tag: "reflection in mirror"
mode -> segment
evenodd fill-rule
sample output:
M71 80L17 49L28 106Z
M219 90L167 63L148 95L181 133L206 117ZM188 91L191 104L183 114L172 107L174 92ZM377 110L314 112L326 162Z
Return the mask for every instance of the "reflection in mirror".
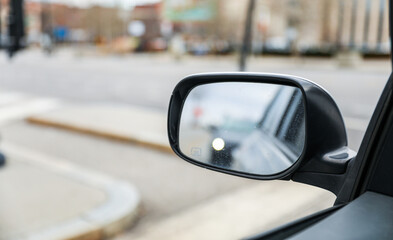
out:
M296 162L302 153L305 140L305 118L303 96L300 90L296 87L263 83L228 82L224 83L213 83L198 86L191 90L184 104L181 117L179 133L179 141L181 153L196 161L222 168L248 173L262 175L272 175L286 170Z

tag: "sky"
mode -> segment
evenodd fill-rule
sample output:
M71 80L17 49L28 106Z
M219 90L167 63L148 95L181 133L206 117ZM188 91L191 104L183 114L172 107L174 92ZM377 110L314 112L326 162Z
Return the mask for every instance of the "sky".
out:
M130 9L137 5L160 2L162 0L28 0L26 1L42 2L46 2L61 3L73 6L83 7L87 7L91 5L98 5L112 7L121 7L125 9Z

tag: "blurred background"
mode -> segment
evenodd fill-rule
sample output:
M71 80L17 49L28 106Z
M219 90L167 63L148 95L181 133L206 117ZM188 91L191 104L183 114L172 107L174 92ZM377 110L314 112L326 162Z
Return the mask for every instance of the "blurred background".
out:
M311 80L322 86L333 96L342 112L346 124L350 147L357 151L380 94L391 72L387 0L169 0L0 0L0 151L6 156L0 168L0 239L237 239L258 233L333 205L334 195L321 189L286 181L261 182L212 172L191 165L175 156L169 148L166 133L166 112L173 87L186 75L203 72L238 71L270 72L297 75Z
M24 45L31 47L51 47L82 46L96 46L101 53L129 54L133 52L162 52L171 51L178 54L202 55L233 54L239 49L243 42L246 13L251 15L250 27L252 32L251 43L251 53L256 55L317 56L331 57L344 48L358 50L364 56L389 54L389 45L387 1L355 0L326 1L288 0L273 1L267 0L241 1L224 1L216 0L182 1L170 0L166 1L152 0L95 0L73 1L51 0L25 0L23 4L25 32ZM12 7L9 0L1 0L2 44L7 46L7 23L11 19L6 16Z

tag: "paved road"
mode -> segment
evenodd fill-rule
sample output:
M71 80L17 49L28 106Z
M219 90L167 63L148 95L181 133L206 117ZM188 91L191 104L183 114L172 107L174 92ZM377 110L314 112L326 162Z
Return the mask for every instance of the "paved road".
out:
M235 58L201 58L193 59L187 58L179 63L168 56L158 56L144 55L125 57L94 57L76 58L72 52L62 51L50 58L33 51L26 51L11 62L0 58L0 89L21 91L35 95L60 98L64 101L91 103L128 104L166 110L170 94L176 83L185 75L197 72L214 71L229 71L236 70ZM34 126L21 122L16 122L1 128L1 135L3 140L53 156L60 157L89 168L95 169L128 181L132 182L140 188L145 206L145 216L134 231L142 231L151 223L221 195L256 183L255 181L237 178L211 172L190 165L174 156L114 142L59 130ZM368 120L390 71L388 62L369 62L355 69L336 69L334 62L323 60L302 62L290 59L275 58L271 59L252 59L249 70L285 73L306 77L324 86L335 98L345 117L351 120L349 136L351 146L356 149L365 126L364 121Z
M27 123L19 122L4 128L1 132L3 142L7 142L43 153L48 156L53 156L67 160L81 166L114 176L118 179L131 182L140 190L143 201L144 212L143 217L139 225L143 226L150 223L169 216L208 200L242 187L249 186L258 182L250 180L238 178L212 172L191 165L173 155L134 146L74 133L50 128L31 125Z
M66 49L58 51L53 57L48 57L37 50L23 52L11 61L6 60L5 55L0 55L0 86L4 88L46 96L57 97L79 102L100 102L120 104L130 104L156 108L166 111L172 89L185 75L201 72L233 71L237 69L235 57L211 57L191 58L187 57L182 60L177 61L167 55L132 55L125 57L108 57L96 56L78 57L75 52ZM272 72L296 75L315 81L324 87L333 95L344 115L350 117L367 119L373 110L379 95L390 73L389 61L368 61L353 69L337 69L335 60L323 60L319 59L297 60L285 58L257 58L250 61L249 71Z
M135 105L157 109L166 112L171 92L176 84L186 75L201 72L233 71L237 69L236 56L224 57L186 57L180 60L175 60L169 55L146 54L123 56L102 56L96 55L88 50L77 51L68 49L60 49L50 58L38 50L24 51L10 62L4 55L0 55L0 89L13 90L24 92L46 97L54 97L77 103L95 103ZM346 120L346 124L351 128L348 133L355 140L349 143L356 151L364 130L374 109L380 94L389 76L391 69L388 59L382 60L366 61L354 68L338 68L336 60L283 58L278 58L254 58L249 61L249 71L282 73L295 75L307 78L319 84L329 91L337 103Z

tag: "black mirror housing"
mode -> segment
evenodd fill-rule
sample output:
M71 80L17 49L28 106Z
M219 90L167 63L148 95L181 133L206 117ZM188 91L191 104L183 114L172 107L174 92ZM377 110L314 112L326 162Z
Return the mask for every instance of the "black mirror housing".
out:
M291 179L295 181L302 182L321 187L337 193L342 177L347 169L348 163L356 154L347 147L347 137L344 122L341 114L336 104L330 95L323 88L312 82L303 78L293 76L267 73L213 73L197 74L186 77L176 86L172 94L168 114L168 132L169 142L174 152L183 159L198 166L225 173L248 178L264 180L283 179L287 180ZM262 175L242 173L209 165L195 161L186 156L180 151L179 144L179 127L182 110L185 100L192 89L200 85L212 83L224 83L227 82L239 82L264 83L296 87L302 91L305 108L305 144L303 152L297 161L289 168L276 174L270 175Z

